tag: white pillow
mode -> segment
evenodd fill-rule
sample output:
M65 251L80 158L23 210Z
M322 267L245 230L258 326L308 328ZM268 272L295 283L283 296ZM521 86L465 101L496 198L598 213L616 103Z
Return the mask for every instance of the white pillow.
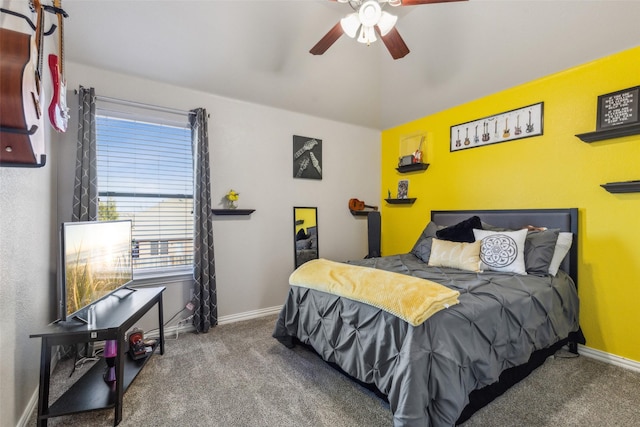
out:
M524 251L527 234L527 229L523 229L515 231L494 231L473 229L475 238L482 241L480 252L480 258L482 262L482 268L495 271L506 272L512 272L517 274L526 275L526 271L524 255Z
M571 247L572 243L573 234L569 232L560 232L557 240L552 259L549 266L549 274L556 276L559 268L561 264L568 252Z
M447 267L476 272L480 272L480 259L479 255L480 249L480 242L478 241L472 243L460 242L454 242L432 238L432 243L430 256L428 262L428 266L434 266Z

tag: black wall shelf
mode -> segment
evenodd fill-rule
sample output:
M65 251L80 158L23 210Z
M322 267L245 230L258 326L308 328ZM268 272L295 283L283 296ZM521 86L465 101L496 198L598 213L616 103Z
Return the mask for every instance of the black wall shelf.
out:
M402 166L398 166L396 169L398 172L403 173L418 171L425 170L429 167L429 163L413 163L415 164L411 164Z
M248 215L252 214L255 210L256 209L212 209L213 214L222 216L224 215L228 216L233 215L237 216Z
M396 199L386 198L388 199L385 199L387 203L392 204L413 204L416 200L416 198L412 198Z
M640 192L640 180L635 180L637 181L616 182L609 183L605 184L600 184L604 189L611 193L635 193Z
M362 210L358 211L352 210L350 209L351 214L354 216L368 216L369 212L373 212L375 211L369 210Z
M604 140L611 139L640 134L640 124L634 124L632 125L622 126L616 127L609 129L603 130L599 130L592 132L580 134L575 135L579 138L584 142L588 143L593 142Z

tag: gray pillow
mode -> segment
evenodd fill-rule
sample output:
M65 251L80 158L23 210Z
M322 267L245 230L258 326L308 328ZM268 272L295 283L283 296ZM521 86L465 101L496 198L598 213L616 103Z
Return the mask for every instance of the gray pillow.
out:
M527 233L527 237L525 243L524 258L525 256L525 267L528 274L541 275L547 275L549 272L549 266L553 257L554 252L559 233L559 229L550 229L543 231L531 231Z
M438 226L433 222L429 222L421 234L411 251L412 255L413 254L424 262L428 263L430 257L431 251L432 240L436 235L437 230L438 232Z

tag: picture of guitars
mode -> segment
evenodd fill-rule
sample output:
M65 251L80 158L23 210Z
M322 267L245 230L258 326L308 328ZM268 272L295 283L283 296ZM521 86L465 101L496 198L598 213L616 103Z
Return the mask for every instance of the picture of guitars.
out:
M485 142L489 141L490 139L490 135L488 129L489 129L489 125L488 122L485 121L483 124L483 130L482 141Z
M478 125L475 126L475 131L474 142L475 144L479 143L478 129Z
M464 145L466 146L470 144L470 141L468 135L468 128L466 128L466 136L464 141Z
M69 114L69 110L66 103L66 81L64 73L64 44L63 29L64 19L67 15L61 8L61 0L54 0L53 5L55 9L58 20L59 38L58 36L59 48L59 56L52 54L49 55L48 60L52 78L53 86L53 93L51 102L48 109L49 117L51 123L54 129L60 132L66 132L68 124Z
M514 133L516 136L521 134L522 132L522 130L519 124L519 115L517 115L517 123L515 128Z
M318 143L318 141L314 139L311 139L304 143L304 144L299 150L294 153L294 160L299 158L306 151L308 151L314 148Z
M510 129L508 127L508 118L509 117L505 118L505 128L503 134L503 138L508 138L510 135Z
M531 122L531 111L529 111L529 121L526 127L526 133L530 133L534 131L534 126Z
M41 70L43 43L43 10L39 0L33 0L32 5L37 17L34 36L0 27L0 50L2 57L0 64L0 95L2 99L0 106L0 164L11 164L27 166L43 166L46 159L41 102L42 95Z

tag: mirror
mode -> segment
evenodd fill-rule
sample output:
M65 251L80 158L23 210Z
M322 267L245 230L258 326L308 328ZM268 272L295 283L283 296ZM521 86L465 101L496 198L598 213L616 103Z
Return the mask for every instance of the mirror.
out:
M319 258L318 245L317 214L317 208L313 207L293 207L294 217L294 242L295 268L296 268L308 261Z

